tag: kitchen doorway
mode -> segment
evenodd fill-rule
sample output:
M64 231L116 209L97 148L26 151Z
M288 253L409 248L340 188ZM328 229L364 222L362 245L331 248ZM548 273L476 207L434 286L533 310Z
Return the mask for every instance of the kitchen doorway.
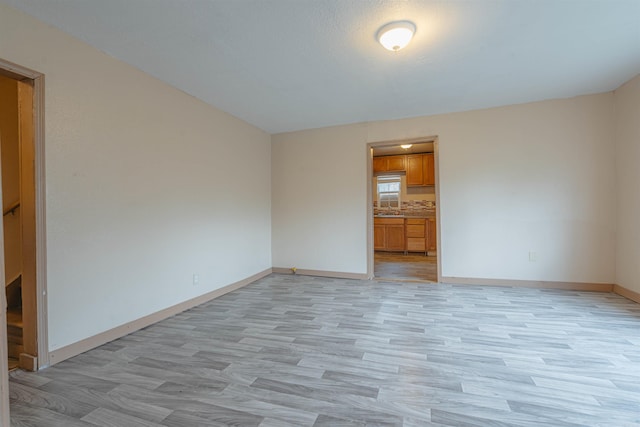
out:
M414 281L421 282L440 282L439 222L438 163L438 142L436 137L373 143L368 146L369 165L368 172L368 207L367 211L369 228L368 261L368 277L383 280Z

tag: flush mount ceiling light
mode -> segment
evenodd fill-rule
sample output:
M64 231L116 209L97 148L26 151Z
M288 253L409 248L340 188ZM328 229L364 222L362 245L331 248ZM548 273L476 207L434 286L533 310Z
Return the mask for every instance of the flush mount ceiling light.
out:
M387 49L391 51L397 51L407 46L416 30L415 24L409 21L395 21L397 22L392 22L385 25L378 31L377 36L378 41Z
M412 144L404 144L400 146L402 148L406 150L407 149L411 148L412 146Z

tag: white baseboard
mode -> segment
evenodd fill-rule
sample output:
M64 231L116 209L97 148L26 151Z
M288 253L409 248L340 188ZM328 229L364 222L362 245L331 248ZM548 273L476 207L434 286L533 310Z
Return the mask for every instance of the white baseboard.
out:
M614 288L613 284L594 283L572 282L540 281L500 279L474 278L458 277L441 277L441 283L456 284L494 286L525 287L533 288L556 289L582 291L607 292L613 292Z
M143 328L206 302L243 287L272 273L272 269L267 269L250 277L202 295L143 317L74 343L50 352L49 357L50 366L67 359L129 334Z
M273 273L284 274L292 274L309 276L326 277L332 278L355 279L364 280L368 279L367 274L363 273L361 274L357 273L339 272L320 270L300 269L296 269L294 274L291 268L273 267Z

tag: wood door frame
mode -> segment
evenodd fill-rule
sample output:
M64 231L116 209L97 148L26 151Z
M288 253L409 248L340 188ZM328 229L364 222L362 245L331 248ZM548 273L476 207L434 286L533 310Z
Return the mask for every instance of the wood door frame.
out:
M44 74L2 59L0 57L0 74L22 82L30 84L33 88L33 146L29 147L33 154L33 178L35 185L35 274L36 278L35 289L36 323L36 337L37 358L33 360L35 370L48 366L49 362L47 308L46 241L45 181L44 136ZM0 427L8 426L9 413L4 409L8 407L9 398L8 389L8 372L6 367L7 341L5 338L0 344L0 354L4 358L5 368L0 370L0 407L2 411L0 418ZM6 314L2 314L0 322L6 332ZM3 249L3 238L0 243ZM6 304L3 296L2 302Z
M44 75L38 72L4 60L0 58L0 74L13 79L27 84L33 88L31 101L29 107L33 109L32 113L26 122L31 121L28 138L32 141L28 148L33 158L33 168L34 198L35 205L32 214L35 218L35 229L33 233L35 240L35 267L35 290L32 294L33 299L32 303L36 309L35 331L32 335L36 342L31 345L37 349L37 358L29 359L34 370L49 366L49 339L47 317L47 296L45 206L45 196L44 129ZM0 427L9 427L10 423L9 412L9 376L7 364L8 353L6 331L6 297L3 293L0 303L0 308L2 312L0 326L4 332L4 337L0 343L0 403ZM2 282L4 282L4 262L1 264ZM18 126L24 126L23 117ZM4 254L4 244L0 247Z
M0 323L0 329L2 338L0 344L0 427L10 427L9 409L9 394L8 371L8 355L7 332L6 315L7 307L5 281L5 269L4 262L0 262L0 282L4 290L0 296ZM0 259L4 260L4 235L3 224L0 222ZM0 201L2 196L1 179L1 173L0 176ZM0 141L2 136L0 133Z
M441 229L440 223L441 219L440 208L440 190L439 167L439 140L438 136L428 136L426 137L374 142L367 143L366 151L367 159L367 244L367 278L372 279L375 277L374 272L374 242L373 235L374 231L373 216L373 188L372 184L373 172L373 148L430 142L434 144L435 193L436 199L436 232L437 246L436 250L437 262L437 282L442 283L442 272Z

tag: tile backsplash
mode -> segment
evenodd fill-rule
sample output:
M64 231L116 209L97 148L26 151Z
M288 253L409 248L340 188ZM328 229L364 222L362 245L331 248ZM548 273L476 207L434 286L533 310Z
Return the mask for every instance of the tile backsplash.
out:
M397 214L409 214L432 213L435 209L435 201L419 200L410 200L408 201L402 201L401 204L400 209L396 208L379 207L377 202L374 201L374 214L384 213Z

